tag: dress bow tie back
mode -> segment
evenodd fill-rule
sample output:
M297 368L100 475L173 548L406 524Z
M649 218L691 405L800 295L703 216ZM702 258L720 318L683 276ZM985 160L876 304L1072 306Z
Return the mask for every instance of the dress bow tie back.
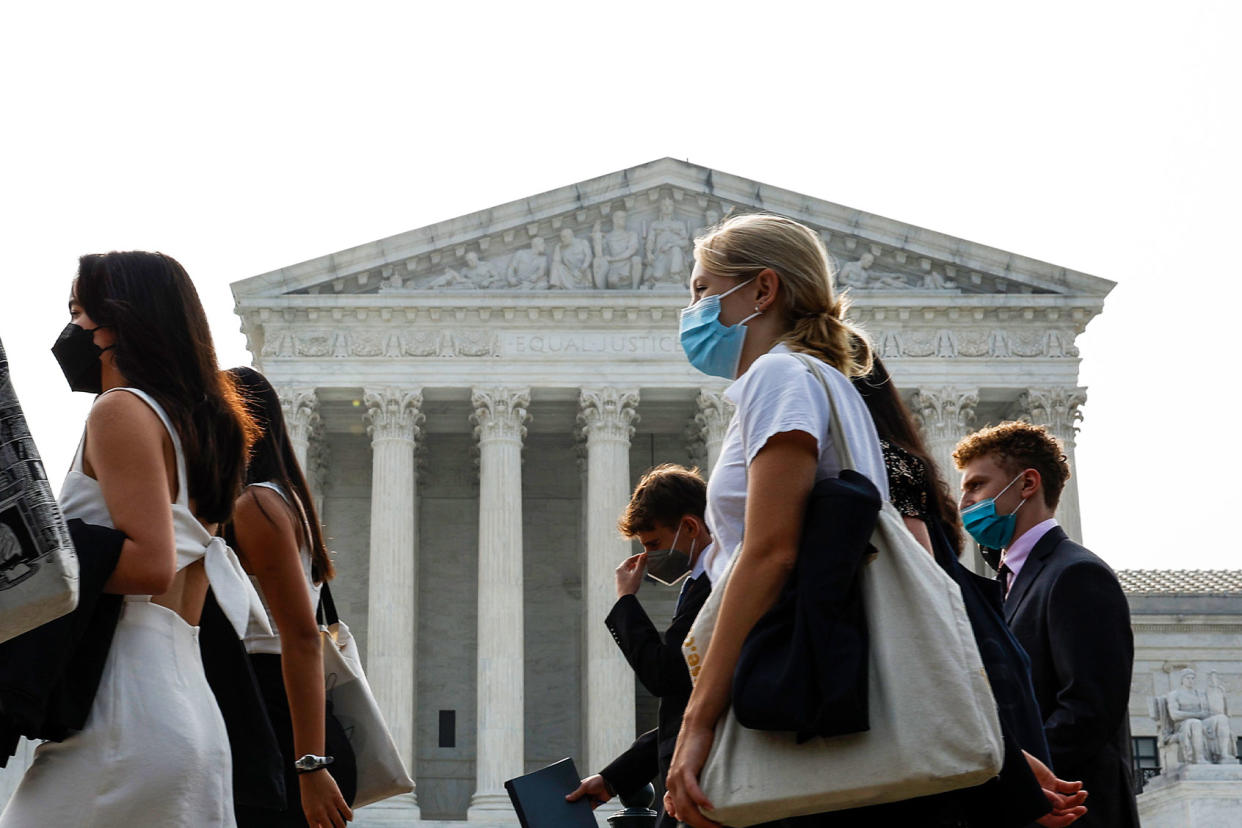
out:
M204 559L205 570L218 604L239 637L244 639L252 624L255 631L267 635L273 634L264 608L258 594L235 553L222 538L214 537L206 544Z

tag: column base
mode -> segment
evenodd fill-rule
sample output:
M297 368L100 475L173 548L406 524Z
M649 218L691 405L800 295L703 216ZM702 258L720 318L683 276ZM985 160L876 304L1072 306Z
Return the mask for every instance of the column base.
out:
M477 792L472 795L470 805L467 812L467 821L474 822L500 824L506 824L516 818L508 793L503 791L495 792Z
M389 798L364 807L355 811L355 820L350 824L359 828L369 828L373 826L407 825L421 821L421 815L415 794L411 793Z

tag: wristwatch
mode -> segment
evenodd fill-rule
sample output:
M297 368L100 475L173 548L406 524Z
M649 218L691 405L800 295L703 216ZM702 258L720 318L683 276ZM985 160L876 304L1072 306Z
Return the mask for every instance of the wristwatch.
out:
M306 754L295 761L294 766L298 774L312 772L325 767L334 761L334 756L319 756L312 754Z

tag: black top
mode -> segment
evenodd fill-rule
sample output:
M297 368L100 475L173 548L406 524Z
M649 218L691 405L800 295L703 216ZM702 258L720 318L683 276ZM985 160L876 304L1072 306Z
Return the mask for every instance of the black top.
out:
M881 438L880 443L888 477L891 501L902 516L917 518L932 523L928 498L929 480L926 467L922 460L904 449Z

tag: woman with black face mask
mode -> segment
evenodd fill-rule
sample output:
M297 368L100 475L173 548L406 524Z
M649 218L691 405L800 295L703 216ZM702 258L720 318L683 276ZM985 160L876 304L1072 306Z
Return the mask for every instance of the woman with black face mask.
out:
M125 598L85 727L61 742L44 742L0 819L0 826L234 826L231 758L224 723L205 677L197 640L197 626L209 585L239 638L250 628L270 629L262 605L235 555L214 532L231 514L241 487L252 426L229 377L219 372L206 318L189 276L175 260L158 253L116 253L82 256L69 304L71 322L53 349L72 389L98 394L59 500L65 517L114 528L126 536L118 562L104 589Z
M353 753L340 722L325 709L321 638L315 616L320 591L334 573L309 487L289 440L279 397L265 377L253 369L242 367L229 370L260 432L247 466L246 487L239 498L228 535L259 590L272 622L273 634L253 633L245 639L282 755L287 805L281 814L237 804L238 826L259 828L325 826L340 828L353 817L349 806L357 787Z

